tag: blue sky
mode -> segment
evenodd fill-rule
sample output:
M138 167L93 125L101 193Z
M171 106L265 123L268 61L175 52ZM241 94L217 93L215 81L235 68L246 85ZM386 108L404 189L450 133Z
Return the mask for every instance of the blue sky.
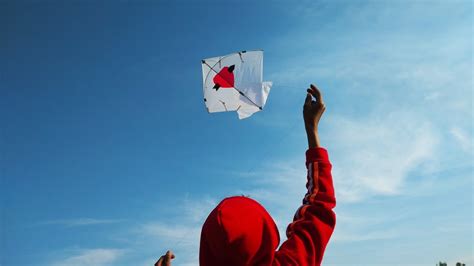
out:
M473 263L473 186L472 3L468 1L297 1L220 2L190 1L120 2L2 1L0 5L1 49L1 203L0 265L151 265L167 248L176 251L175 265L197 265L200 227L209 211L226 195L245 194L261 201L271 213L283 233L305 192L304 154L306 143L301 114L305 88L313 81L323 90L327 107L321 126L321 140L331 156L338 203L336 229L325 256L324 265L433 265L439 261ZM239 121L235 113L207 114L203 103L200 59L250 49L264 49L264 79L275 82L265 109L246 120Z

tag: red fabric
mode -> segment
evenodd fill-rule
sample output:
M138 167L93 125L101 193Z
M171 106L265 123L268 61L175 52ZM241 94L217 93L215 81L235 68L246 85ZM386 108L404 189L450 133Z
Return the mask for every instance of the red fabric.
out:
M306 164L308 171L307 187L308 191L303 200L303 204L297 211L293 221L287 228L287 239L277 251L279 236L278 230L273 220L265 209L258 202L246 197L232 197L224 199L210 214L204 223L201 234L200 253L200 266L236 266L240 265L265 266L269 265L280 266L286 265L309 266L320 265L322 260L325 249L335 227L335 215L332 210L335 206L335 199L331 171L331 167L326 149L317 148L306 151Z
M222 88L230 88L234 87L234 76L233 72L229 71L229 67L226 66L225 68L224 66L218 74L214 76L213 81L216 85L218 85Z

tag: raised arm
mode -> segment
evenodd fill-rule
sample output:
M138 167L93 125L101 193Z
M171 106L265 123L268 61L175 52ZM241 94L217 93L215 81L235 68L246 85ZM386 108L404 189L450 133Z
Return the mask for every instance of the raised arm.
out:
M321 147L318 132L318 125L325 108L321 93L314 85L311 85L305 101L303 113L307 135L309 148L306 153L307 181L306 187L308 191L304 197L302 206L297 210L293 222L287 227L287 234L288 240L284 242L275 255L274 265L290 265L309 266L320 265L323 257L326 246L331 236L335 226L335 215L332 210L336 205L331 172L331 165L329 160L327 151ZM317 101L312 101L314 97Z

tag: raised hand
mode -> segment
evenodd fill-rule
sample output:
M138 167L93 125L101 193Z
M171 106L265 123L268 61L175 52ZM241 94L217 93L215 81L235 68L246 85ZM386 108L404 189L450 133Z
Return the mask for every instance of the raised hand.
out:
M305 125L305 127L308 139L308 144L309 148L320 147L320 144L318 132L318 128L319 122L326 108L325 104L324 104L321 92L315 85L311 84L307 90L307 94L304 105L303 110L303 114ZM314 96L316 100L312 100Z
M171 266L171 260L175 258L175 256L171 251L167 251L165 255L161 256L159 260L156 262L154 266Z

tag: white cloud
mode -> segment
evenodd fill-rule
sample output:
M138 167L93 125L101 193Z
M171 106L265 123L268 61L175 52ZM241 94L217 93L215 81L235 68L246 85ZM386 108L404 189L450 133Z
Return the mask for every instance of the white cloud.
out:
M433 171L425 165L437 165L439 135L436 129L430 121L419 114L408 110L400 111L384 112L382 107L373 110L371 115L359 118L352 118L339 115L332 115L328 121L325 129L321 134L322 139L328 148L333 167L333 176L335 184L336 195L339 206L349 203L366 201L375 196L399 196L412 192L405 189L411 172ZM306 172L304 165L304 156L302 151L301 156L271 163L262 165L260 169L251 173L245 172L237 176L245 181L236 194L245 194L261 202L268 209L278 226L282 240L286 239L285 232L286 226L291 220L295 211L300 205L305 192ZM370 219L349 217L343 214L338 214L338 223L332 241L341 243L391 239L401 236L398 229L382 230L383 226L393 220L402 218L391 215L389 220L385 217L374 217L373 213L367 214ZM377 225L374 229L369 225Z
M411 171L422 171L427 162L436 162L439 137L433 125L418 115L407 111L400 111L388 113L380 112L370 116L357 119L340 116L332 116L322 137L329 152L333 165L333 176L335 184L337 198L339 202L355 202L379 195L398 195L403 193L406 180ZM299 158L292 158L267 165L263 165L262 169L251 174L247 173L242 173L240 178L247 178L253 185L241 188L237 193L248 195L280 209L295 209L298 205L305 192L305 181L304 155Z
M96 266L113 265L113 263L117 261L118 258L124 254L124 251L119 249L89 249L87 250L83 250L78 253L80 254L73 255L59 261L51 263L56 266Z
M97 249L84 249L69 251L60 259L48 264L56 266L68 265L69 266L79 266L86 265L91 266L114 265L124 262L134 261L133 265L153 265L162 253L171 250L176 254L176 259L172 260L174 265L193 265L197 266L199 261L199 251L200 233L203 222L212 209L216 206L217 201L208 196L197 198L185 195L183 201L170 209L162 208L160 218L146 220L134 225L125 232L115 232L112 237L126 244L129 248L125 249L110 249L105 248ZM48 221L41 224L57 224L67 226L82 226L115 223L120 222L123 220L83 218L77 219L69 219ZM168 222L162 217L172 217L172 221Z
M454 137L464 151L472 153L473 145L472 135L471 138L462 128L456 127L452 127L454 128L451 128L450 132Z
M392 239L397 238L403 235L399 227L392 225L394 221L401 221L406 220L406 215L399 213L386 213L388 212L381 213L371 212L370 214L365 211L352 211L358 214L349 214L347 209L341 213L337 212L337 225L331 240L333 242L339 243L356 242Z
M144 266L153 260L153 264L160 254L156 252L166 252L166 250L171 250L175 253L176 257L173 261L174 265L193 265L197 266L199 262L199 248L201 228L207 216L217 204L216 200L208 196L204 196L200 198L191 197L190 195L185 195L184 199L172 210L162 214L174 217L171 222L166 222L160 217L141 223L135 228L131 230L134 238L138 239L136 245L142 247L140 251L155 254L154 257L150 257L144 262Z
M400 233L393 230L366 231L354 232L347 232L340 230L335 230L335 231L330 241L337 242L358 242L362 241L381 240L391 239L396 237L400 235Z
M202 223L183 223L177 222L177 224L167 224L159 222L155 222L142 225L141 230L142 235L145 239L144 241L151 244L146 245L156 247L155 253L161 251L163 254L167 250L171 250L176 254L176 258L172 261L177 265L198 265L199 257L199 248L201 227ZM155 260L159 257L159 253L155 258L150 258L150 261Z
M181 212L184 213L183 218L190 220L192 222L199 222L204 220L212 209L216 206L218 202L214 199L208 196L204 196L203 198L197 200L190 198L188 194L184 199L184 201L182 204L182 208Z
M75 219L64 219L47 221L40 224L45 225L52 225L50 224L62 225L68 227L86 226L91 225L109 224L122 222L124 220L112 219L105 219L85 218L79 218Z
M300 49L287 58L282 58L282 64L288 67L278 69L270 74L276 85L288 83L293 84L316 80L327 97L328 110L322 122L322 140L329 149L333 162L338 202L355 202L379 195L398 195L405 192L408 177L411 173L420 171L425 174L441 166L437 153L441 148L438 144L446 128L452 128L450 133L466 151L472 151L472 141L466 129L472 126L472 41L470 37L471 27L467 24L459 23L457 15L461 16L467 14L460 5L437 4L435 8L417 4L407 6L398 4L378 6L351 5L340 12L340 19L328 21L318 27L318 35L308 37L308 29L293 33L291 37L286 36L279 42L282 46L297 45ZM426 22L445 12L450 9L451 19L442 25L450 30L423 30L415 35L412 26ZM395 21L385 21L386 14L403 9L404 19ZM344 34L336 34L332 29L342 24L353 25L354 30ZM313 11L307 19L312 20L326 8L324 4L306 8ZM374 20L384 21L386 26L394 24L393 30L381 29L376 36L373 27L378 27ZM372 25L369 31L365 25ZM330 42L331 50L326 46Z
M201 227L196 225L191 225L176 223L178 224L167 224L159 222L155 222L142 225L141 232L148 237L155 238L157 242L161 242L169 244L173 246L180 245L190 245L195 246L194 243L198 243L201 229Z
M308 23L309 27L321 29L317 31L301 27L301 33L284 34L274 43L283 47L298 47L294 53L288 53L288 58L279 58L281 64L268 76L278 86L291 86L315 79L334 97L326 100L342 107L330 106L323 122L327 127L322 128L322 140L328 148L334 167L333 173L338 203L365 202L375 196L400 196L407 192L406 187L410 173L420 171L428 163L437 161L440 128L451 128L449 132L465 150L472 149L472 141L462 124L456 123L456 119L472 122L472 51L471 28L453 27L435 30L411 31L415 19L436 19L443 15L460 9L450 5L435 9L426 8L423 4L397 10L404 16L390 22L403 24L390 27L380 21L394 13L394 7L359 8L359 4L338 12L338 19L333 19L318 25ZM211 198L195 199L187 198L175 207L176 214L172 215L174 222L165 222L163 216L137 225L141 237L133 236L134 252L151 253L171 249L177 254L174 265L198 265L199 234L204 219L218 202ZM302 152L300 157L262 165L260 170L250 174L244 173L239 178L248 178L235 193L248 195L263 203L277 221L283 241L286 224L290 222L305 192L305 180L304 157ZM347 242L390 239L397 237L397 231L372 229L365 224L374 222L373 210L363 213L371 219L348 217L338 213L338 224L332 241ZM304 5L296 13L313 21L324 12L318 12L327 5L314 1L309 2L317 4L311 9ZM74 226L107 223L107 220L82 219L54 223ZM70 262L83 261L95 256L94 252L84 253L68 258ZM282 119L266 119L264 125L277 126L287 125L287 116ZM336 29L341 26L351 25L351 30L342 34ZM150 257L143 265L152 265L158 255ZM344 107L355 103L365 109L349 109ZM442 120L449 120L454 126L443 127ZM107 260L107 252L95 255ZM377 25L391 30L374 30ZM417 197L420 193L420 187L415 187L416 193ZM341 111L354 111L349 116ZM378 223L383 224L386 220L380 219ZM443 185L442 190L451 189ZM336 114L330 113L337 108Z
M201 228L205 218L216 205L217 201L207 196L200 198L196 198L185 195L184 200L171 209L162 208L161 212L162 216L138 223L124 232L116 232L112 235L113 239L117 240L124 243L129 247L126 251L127 256L122 256L126 253L124 249L110 249L106 248L96 249L84 249L69 251L59 259L47 264L57 266L67 265L70 266L96 266L121 264L121 262L134 261L133 265L153 265L162 253L169 249L176 253L176 259L172 261L174 265L198 265L199 258L198 258L200 235ZM116 223L123 221L121 220L85 218L80 218L76 219L65 219L48 221L40 224L54 224L70 227ZM168 223L162 217L173 217L172 221Z
M432 125L414 114L402 112L393 112L388 114L378 115L357 120L340 117L331 118L329 133L330 139L328 145L334 148L333 157L334 164L333 173L338 199L344 201L358 201L373 195L394 195L403 193L403 186L408 174L424 162L435 160L438 137Z
M301 204L302 199L305 193L306 174L304 168L304 164L300 165L300 169L289 165L297 165L286 162L289 164L281 163L283 164L276 163L271 166L268 165L263 168L271 170L260 172L255 172L252 174L259 177L255 180L258 187L242 187L236 191L235 195L244 195L256 200L264 206L274 220L278 228L281 240L280 245L286 238L286 227L292 220L295 212ZM287 169L279 172L279 166ZM242 174L247 176L247 173Z

